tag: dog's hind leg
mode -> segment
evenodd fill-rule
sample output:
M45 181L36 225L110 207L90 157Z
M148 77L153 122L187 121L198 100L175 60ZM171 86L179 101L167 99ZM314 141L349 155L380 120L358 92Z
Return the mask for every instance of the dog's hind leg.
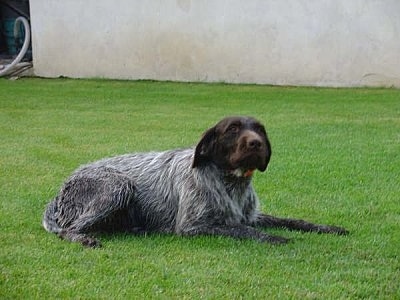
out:
M78 242L85 246L94 247L98 247L101 245L99 241L86 234L101 225L108 225L112 227L114 224L107 224L113 214L127 209L134 197L135 189L133 182L127 177L120 173L108 168L91 168L77 173L65 184L59 196L59 223L63 229L57 234L62 238L74 242Z

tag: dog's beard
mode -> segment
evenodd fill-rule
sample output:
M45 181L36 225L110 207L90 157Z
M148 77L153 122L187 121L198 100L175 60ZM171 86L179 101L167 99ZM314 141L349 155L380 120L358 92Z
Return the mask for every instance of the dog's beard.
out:
M244 154L237 156L233 155L230 162L231 164L230 173L238 177L250 177L256 169L264 171L265 167L266 159L264 154L259 151L255 152L248 152Z

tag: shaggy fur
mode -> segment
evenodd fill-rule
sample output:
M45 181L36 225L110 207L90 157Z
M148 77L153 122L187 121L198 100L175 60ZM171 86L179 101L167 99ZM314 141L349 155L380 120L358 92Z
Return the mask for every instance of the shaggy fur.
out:
M286 238L269 235L255 227L284 227L294 230L311 231L326 233L347 234L346 230L339 227L314 224L300 220L278 218L264 214L258 210L259 201L251 184L251 178L254 170L265 171L271 157L271 147L264 128L256 119L245 117L230 117L224 119L206 132L195 148L183 149L160 152L129 154L101 160L81 167L75 171L62 187L59 193L47 207L43 220L43 226L48 231L58 234L61 238L92 247L100 246L100 242L87 234L101 230L114 231L128 231L136 234L144 232L153 232L174 233L188 236L206 234L255 239L262 242L281 243L287 242Z

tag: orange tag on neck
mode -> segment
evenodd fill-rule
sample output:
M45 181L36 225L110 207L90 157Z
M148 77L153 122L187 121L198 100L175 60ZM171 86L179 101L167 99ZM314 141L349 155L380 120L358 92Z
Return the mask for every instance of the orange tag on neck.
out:
M254 171L255 170L248 170L242 175L245 177L249 177L253 175Z

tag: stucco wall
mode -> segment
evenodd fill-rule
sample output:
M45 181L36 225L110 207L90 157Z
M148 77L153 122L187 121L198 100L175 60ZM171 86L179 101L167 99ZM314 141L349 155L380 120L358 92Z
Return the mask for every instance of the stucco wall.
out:
M287 85L348 86L372 85L400 87L400 1L396 0L227 0L84 0L30 0L33 47L34 73L39 76L98 77L125 79L146 79L192 81L213 81L278 84Z

